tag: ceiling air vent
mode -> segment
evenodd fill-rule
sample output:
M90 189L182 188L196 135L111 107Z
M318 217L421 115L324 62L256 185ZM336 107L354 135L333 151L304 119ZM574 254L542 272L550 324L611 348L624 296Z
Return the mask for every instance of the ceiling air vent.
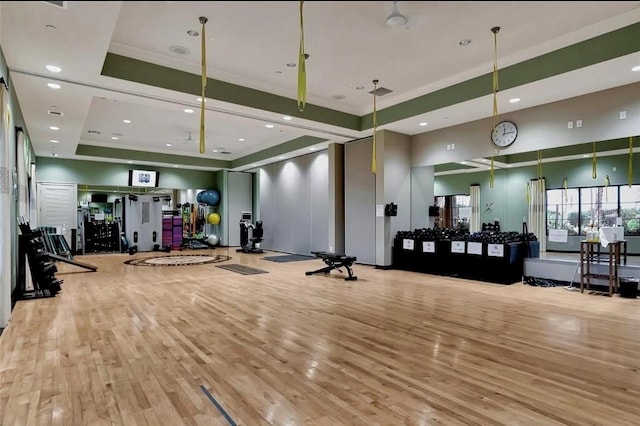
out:
M387 94L392 92L393 91L383 87L379 87L381 88L377 88L376 93L377 96L383 96ZM373 94L374 91L373 90L368 93Z
M63 116L63 112L50 110L49 109L48 114L56 116Z
M88 130L89 135L90 134L93 134L100 135L100 131L94 130Z
M227 151L221 151L220 154L224 154L227 155L232 153L228 151Z
M61 8L66 9L67 7L67 1L44 1L44 2Z

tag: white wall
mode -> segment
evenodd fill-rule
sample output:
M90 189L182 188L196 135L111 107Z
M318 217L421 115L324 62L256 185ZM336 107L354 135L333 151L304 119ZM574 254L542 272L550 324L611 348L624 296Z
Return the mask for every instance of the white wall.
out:
M228 214L227 218L228 226L228 241L226 245L231 246L240 246L240 227L239 225L242 211L253 211L253 174L245 172L228 172L227 187L225 190L228 194Z
M411 226L405 230L428 228L433 228L434 224L434 219L428 216L428 208L434 204L434 166L425 166L412 168L411 173Z
M518 125L518 136L513 145L500 151L499 155L505 155L570 145L621 138L640 134L640 82L616 88L500 115L500 120L512 120ZM460 125L412 136L412 167L441 164L491 156L495 152L489 136L494 122L492 117ZM583 127L568 129L567 123L579 119L583 120ZM446 151L446 144L455 143L456 149L452 151ZM619 119L619 111L626 111L627 118L623 121Z
M376 261L376 221L375 215L376 193L376 175L371 172L372 144L371 137L363 140L347 143L345 147L345 173L344 177L345 189L345 254L356 257L358 263L374 265Z
M259 207L260 217L255 219L263 220L264 234L263 249L307 255L312 251L328 251L328 199L329 195L328 162L328 153L323 151L268 165L260 168L260 194Z

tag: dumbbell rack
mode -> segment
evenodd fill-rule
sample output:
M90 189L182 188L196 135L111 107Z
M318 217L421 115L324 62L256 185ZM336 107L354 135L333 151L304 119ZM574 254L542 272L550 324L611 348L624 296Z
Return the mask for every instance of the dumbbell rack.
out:
M59 280L54 276L58 269L45 249L45 245L43 239L43 232L40 230L31 230L28 223L20 223L21 234L19 238L19 281L14 298L18 300L54 297L61 289L62 280ZM33 290L26 288L26 266L27 262L29 269L33 284Z

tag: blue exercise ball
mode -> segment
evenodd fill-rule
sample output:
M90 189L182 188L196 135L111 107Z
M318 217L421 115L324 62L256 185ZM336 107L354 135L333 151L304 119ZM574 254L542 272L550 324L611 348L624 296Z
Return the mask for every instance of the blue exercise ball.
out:
M216 206L219 204L220 200L220 194L218 190L213 189L211 190L204 191L204 193L201 197L201 202L207 205L212 206Z
M206 191L201 191L197 194L196 199L196 201L199 203L203 203L203 199L202 198Z

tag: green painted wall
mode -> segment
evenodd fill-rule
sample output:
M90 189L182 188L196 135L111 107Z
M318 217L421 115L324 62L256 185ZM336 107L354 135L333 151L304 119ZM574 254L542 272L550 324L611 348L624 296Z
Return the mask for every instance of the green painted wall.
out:
M156 170L160 172L159 181L159 187L170 189L184 189L209 188L216 187L215 172L174 168L153 167L144 165L111 163L38 157L37 162L37 181L42 182L55 182L76 183L80 185L107 185L117 187L127 187L128 181L128 169Z

